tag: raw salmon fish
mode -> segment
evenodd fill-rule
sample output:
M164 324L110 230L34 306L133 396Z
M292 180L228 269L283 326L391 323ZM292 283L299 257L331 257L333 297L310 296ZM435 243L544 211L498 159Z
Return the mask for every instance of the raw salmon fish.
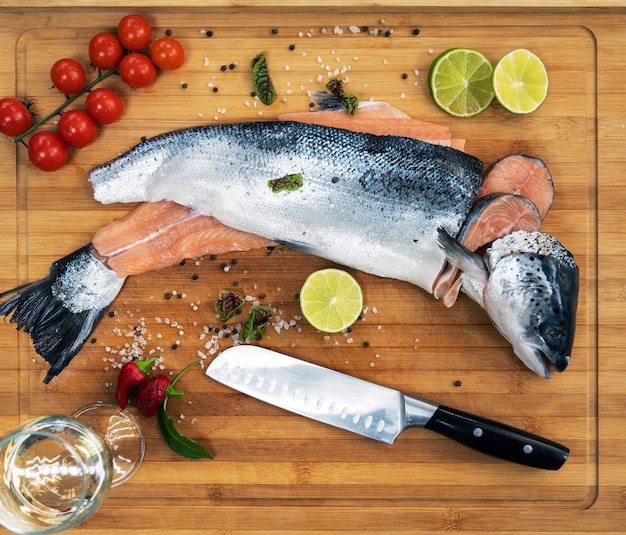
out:
M447 261L462 270L459 250L473 254L452 238L444 243L440 235L456 236L467 218L482 183L482 161L453 148L396 135L379 135L290 120L286 121L212 125L175 131L144 141L121 156L92 170L89 174L96 200L104 203L143 202L133 213L98 232L92 244L53 264L47 278L1 294L0 314L11 315L11 321L30 334L37 351L51 364L46 383L71 361L120 289L127 275L179 262L181 257L281 243L375 275L409 281L431 293ZM556 336L541 329L547 323L559 325L566 341L574 321L573 295L563 295L564 302L529 318L501 317L495 308L490 317L501 333L517 332L520 337L508 336L516 351L530 338L540 348L544 336ZM470 296L484 307L483 292L495 293L488 273L466 278ZM561 348L561 356L539 348L533 358L561 363L568 360L572 345ZM480 274L471 255L466 267ZM561 288L554 279L551 293L560 296ZM531 368L549 376L546 368L536 364ZM288 187L275 189L276 182ZM543 235L528 238L537 242Z

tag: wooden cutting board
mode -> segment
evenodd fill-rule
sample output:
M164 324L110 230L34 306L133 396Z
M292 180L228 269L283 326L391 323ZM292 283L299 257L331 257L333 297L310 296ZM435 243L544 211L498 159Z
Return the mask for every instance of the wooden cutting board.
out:
M199 124L273 119L282 112L308 110L310 91L321 90L330 74L338 74L361 99L384 100L417 118L449 124L455 137L467 139L466 150L489 164L510 153L522 152L544 158L554 177L557 198L543 228L572 250L582 271L576 343L570 368L546 381L524 368L481 310L465 296L450 310L417 287L353 271L364 289L366 312L350 333L328 336L315 332L299 315L297 293L307 274L329 262L282 248L208 257L130 279L71 366L48 385L41 383L48 366L33 352L29 339L4 326L0 333L10 400L0 414L1 431L28 417L55 411L66 413L92 401L113 402L117 370L124 354L161 357L162 373L174 373L197 358L209 363L214 349L232 346L232 333L216 320L212 305L221 288L232 288L278 310L263 339L256 343L360 377L538 433L571 447L571 457L560 472L537 471L486 457L422 429L404 432L391 447L285 413L213 383L196 367L179 383L186 396L171 400L168 411L181 431L199 441L216 456L212 461L190 461L172 453L163 442L155 420L141 419L148 443L145 463L132 481L112 491L105 505L84 527L95 534L120 524L130 529L204 532L261 533L270 526L300 533L307 529L404 530L483 531L482 515L495 515L503 529L562 530L573 531L573 517L593 506L600 492L598 415L601 406L598 315L598 204L603 198L616 213L620 204L609 195L601 197L603 185L620 197L616 156L607 159L603 143L618 145L615 126L622 120L607 113L608 103L597 98L600 83L610 93L620 90L599 68L598 55L603 46L619 47L619 18L599 13L456 10L449 12L405 8L401 10L290 11L182 9L172 13L144 9L158 37L168 30L186 46L187 62L179 72L161 73L152 88L131 90L112 78L102 84L120 91L125 104L124 119L101 130L95 145L73 153L69 166L51 175L33 169L20 148L15 166L4 164L2 209L10 215L0 254L13 271L0 275L3 289L44 276L51 262L86 244L99 226L126 213L131 206L102 206L94 201L84 171L119 154L146 136ZM457 45L479 49L493 62L513 48L527 47L543 58L550 76L550 96L535 114L523 118L509 114L495 104L479 117L456 121L436 109L427 91L427 71L437 54ZM25 14L7 13L0 70L16 79L16 88L3 80L3 91L32 99L40 115L56 107L63 98L49 85L48 70L56 58L73 57L88 65L87 45L94 32L113 29L126 10L34 10ZM279 98L268 108L251 97L250 59L265 50ZM14 158L6 140L0 147L2 154ZM612 527L612 521L602 516L602 525Z

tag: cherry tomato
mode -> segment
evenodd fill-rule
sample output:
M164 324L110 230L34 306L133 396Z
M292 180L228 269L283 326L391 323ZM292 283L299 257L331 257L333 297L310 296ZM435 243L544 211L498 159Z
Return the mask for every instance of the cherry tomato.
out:
M86 86L86 74L84 69L76 60L69 58L59 59L52 67L50 74L53 85L61 92L67 95L73 95L81 91Z
M95 123L91 117L84 111L80 110L71 110L61 115L58 124L58 132L62 140L68 145L75 148L82 148L92 143L95 139L97 135L97 128Z
M117 34L119 39L124 47L131 51L140 51L146 49L149 45L151 41L151 27L148 21L139 15L132 14L126 16L119 21Z
M24 133L32 125L32 118L30 112L24 104L16 99L12 98L2 98L0 101L0 132L5 135L12 137L18 136Z
M122 81L135 88L141 88L150 85L156 79L156 67L150 58L140 53L130 53L123 57L119 67L119 71Z
M99 88L90 92L86 99L85 103L87 112L93 120L100 124L110 124L115 122L121 117L123 110L123 105L122 101L118 95L109 89L105 88Z
M123 48L121 43L115 35L105 32L100 32L92 37L89 44L89 55L91 63L98 69L107 70L115 68L119 63L123 55Z
M175 70L181 67L185 58L185 52L181 43L176 39L168 37L164 37L156 40L152 45L150 51L150 55L152 60L158 68L165 70Z
M29 158L35 166L44 171L50 172L55 171L64 166L67 161L69 156L69 152L67 147L61 138L57 134L47 131L41 131L35 133L30 139L28 145L28 150Z

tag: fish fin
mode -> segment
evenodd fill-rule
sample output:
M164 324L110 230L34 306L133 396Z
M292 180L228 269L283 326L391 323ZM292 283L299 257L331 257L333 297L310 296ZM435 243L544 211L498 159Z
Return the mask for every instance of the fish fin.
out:
M462 288L464 292L480 305L483 306L483 298L482 293L488 281L488 271L483 259L480 255L469 250L460 243L454 238L448 234L446 230L440 227L438 230L438 243L450 264L462 272Z
M75 288L77 292L85 291L82 284L89 284L94 274L88 270L80 270L87 257L93 262L98 262L93 255L93 247L89 244L52 264L48 275L41 280L29 283L0 294L0 299L11 296L0 304L0 315L6 316L11 315L9 322L15 324L18 330L23 330L30 335L35 349L51 366L43 382L48 383L65 368L81 348L103 315L106 309L121 287L125 279L120 279L111 271L117 282L114 288L108 288L108 292L99 303L81 310L65 299L66 293L59 290L59 280L72 274L73 279L78 279ZM102 269L108 270L102 263Z
M472 273L478 275L482 275L486 281L487 271L485 263L480 255L471 251L465 247L440 226L437 230L438 234L438 243L446 256L449 263L466 273Z
M330 92L322 91L312 91L310 94L311 99L318 111L345 111L345 107L341 100Z

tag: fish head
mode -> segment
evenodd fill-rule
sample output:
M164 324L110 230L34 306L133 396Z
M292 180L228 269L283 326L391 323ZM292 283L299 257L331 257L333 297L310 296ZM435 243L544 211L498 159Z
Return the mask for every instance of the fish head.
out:
M483 294L484 309L503 336L512 344L515 354L534 372L546 378L550 377L548 361L558 373L566 369L570 360L574 339L578 293L578 268L571 253L564 248L556 238L543 233L518 231L494 242L485 255L485 262L489 275Z

